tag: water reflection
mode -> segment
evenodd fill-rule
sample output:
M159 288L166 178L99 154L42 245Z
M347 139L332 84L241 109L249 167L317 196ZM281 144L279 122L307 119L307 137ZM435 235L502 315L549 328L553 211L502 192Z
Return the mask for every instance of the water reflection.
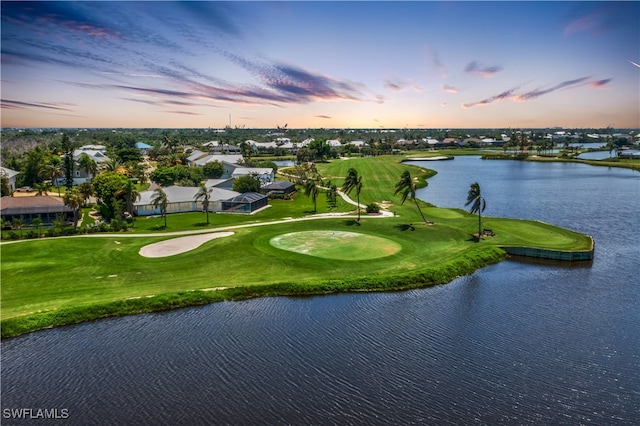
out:
M267 298L112 319L34 333L2 342L2 408L30 407L69 408L71 424L360 424L364 425L413 424L640 424L640 284L637 273L640 234L639 199L640 178L637 172L576 165L488 161L462 156L453 161L425 164L439 172L419 195L440 206L463 207L469 183L480 180L492 216L521 216L550 222L594 235L597 253L591 267L507 261L488 267L443 286L397 293L349 294L303 298Z

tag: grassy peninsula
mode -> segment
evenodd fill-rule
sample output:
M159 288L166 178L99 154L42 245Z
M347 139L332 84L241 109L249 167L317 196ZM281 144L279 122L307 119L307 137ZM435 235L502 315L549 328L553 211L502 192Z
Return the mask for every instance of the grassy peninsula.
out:
M462 210L438 208L422 202L424 215L435 225L423 225L414 203L399 204L399 197L392 194L401 172L408 169L421 183L433 172L400 163L401 156L336 160L317 167L323 176L341 186L349 168L354 167L362 177L364 187L360 195L362 205L377 201L396 214L390 217L363 216L359 224L354 217L324 217L311 220L280 221L285 218L305 219L312 215L313 202L300 190L293 201L272 200L273 207L254 216L214 215L207 227L200 213L169 215L165 232L194 230L205 232L225 229L235 232L232 236L213 240L191 251L164 258L145 258L138 254L143 246L174 237L152 233L162 219L139 220L133 233L41 239L2 244L2 290L1 313L2 337L6 338L44 328L113 316L165 310L220 301L263 296L324 294L345 291L371 291L409 289L444 283L506 257L499 246L512 245L563 250L589 250L592 241L587 236L540 222L488 217L483 220L485 226L494 230L496 236L477 241L471 236L477 229L477 217ZM354 260L347 251L331 259L280 249L270 242L285 233L323 231L357 233L387 240L400 248L391 255L374 259ZM318 213L330 212L323 193L318 198ZM342 202L333 211L350 211L354 207Z

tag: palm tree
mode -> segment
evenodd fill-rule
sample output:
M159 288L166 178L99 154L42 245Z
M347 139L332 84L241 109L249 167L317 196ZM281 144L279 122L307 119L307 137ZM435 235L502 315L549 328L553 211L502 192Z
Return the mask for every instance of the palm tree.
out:
M213 187L207 188L204 184L200 184L199 190L194 197L196 202L202 200L203 209L206 214L206 223L209 224L209 219L208 215L209 211L209 206L211 194Z
M359 197L362 187L362 177L358 175L357 171L353 168L350 168L344 183L342 189L347 195L354 189L356 190L357 204L357 221L360 222L360 201Z
M124 197L126 204L126 210L133 218L134 207L134 203L140 196L140 194L132 180L128 179L126 183L119 189L115 193L115 197Z
M83 169L84 169L87 175L89 181L91 181L97 172L98 170L98 166L96 162L90 157L85 153L80 155L78 162L78 166Z
M88 200L93 194L93 186L91 182L84 182L80 184L79 184L77 188L80 193L83 197L83 204L86 205Z
M471 205L470 209L470 213L478 213L478 240L482 234L481 217L481 212L485 210L486 206L486 201L483 196L482 198L480 185L476 182L471 185L468 194L467 200L465 206Z
M72 189L67 191L63 198L64 204L70 208L74 211L74 228L77 227L78 217L78 212L81 208L83 204L84 200L83 196L79 192L76 187Z
M126 170L126 169L122 163L117 159L109 159L109 160L103 163L101 163L104 170L110 172L114 172L122 174L125 174Z
M311 196L314 206L314 211L312 212L316 213L317 211L317 197L319 193L319 190L316 181L313 179L307 179L304 186L306 196Z
M51 161L47 162L41 170L44 176L52 178L51 179L52 184L56 186L58 190L58 194L60 197L60 186L57 182L57 178L64 176L63 168L61 163L50 160ZM54 158L59 158L57 157L51 157Z
M406 170L401 174L400 181L396 183L394 195L401 194L401 203L403 204L409 196L414 202L422 218L424 223L428 223L417 201L415 196L416 192L416 186L412 179L409 171ZM428 185L427 181L424 183Z
M155 208L160 207L160 212L164 219L164 227L166 228L167 224L166 219L166 214L167 206L169 201L165 192L162 188L157 188L154 192L151 201Z

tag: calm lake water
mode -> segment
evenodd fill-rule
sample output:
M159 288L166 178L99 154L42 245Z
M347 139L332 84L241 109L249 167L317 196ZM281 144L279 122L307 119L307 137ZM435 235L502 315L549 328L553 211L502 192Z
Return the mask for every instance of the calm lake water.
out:
M625 170L572 164L481 160L476 157L459 157L452 161L419 163L439 171L419 196L439 206L463 207L470 183L478 181L487 200L487 215L539 219L590 234L596 239L596 256L591 266L544 265L507 261L486 268L442 286L406 292L340 295L306 298L267 298L121 318L37 332L2 342L2 408L67 409L69 417L60 424L239 424L243 425L312 424L548 425L553 424L640 425L640 174Z

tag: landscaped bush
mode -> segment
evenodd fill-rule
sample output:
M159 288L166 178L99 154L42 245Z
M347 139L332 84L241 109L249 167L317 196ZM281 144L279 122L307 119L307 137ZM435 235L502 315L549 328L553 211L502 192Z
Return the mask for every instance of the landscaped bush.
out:
M366 206L366 212L369 213L379 213L380 211L380 207L377 203L373 202Z

